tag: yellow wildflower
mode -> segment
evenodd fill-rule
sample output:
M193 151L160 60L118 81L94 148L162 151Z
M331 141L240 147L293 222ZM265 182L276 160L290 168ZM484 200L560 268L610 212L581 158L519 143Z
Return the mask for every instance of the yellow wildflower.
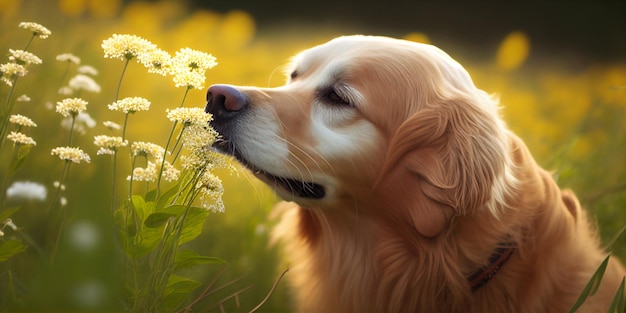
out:
M114 122L110 121L106 121L102 122L103 125L111 130L120 130L122 126Z
M78 98L67 98L63 100L58 102L57 101L56 111L66 117L70 116L74 117L80 113L86 110L86 105L88 104L85 100Z
M22 95L18 97L17 96L16 101L21 102L28 102L32 99L26 95Z
M126 113L134 113L138 111L147 111L151 105L150 101L144 98L140 97L129 97L117 101L107 106L111 110L120 111Z
M223 155L219 153L207 146L207 147L198 148L191 151L189 154L181 156L181 160L182 168L196 171L201 170L206 168L212 170L218 168L228 168L227 163Z
M63 118L61 122L61 127L70 130L73 123L73 130L81 134L85 134L87 129L88 128L92 128L96 126L96 121L91 117L89 113L85 112L79 112L76 116Z
M149 73L154 73L159 74L165 76L171 72L171 67L172 59L169 53L163 50L159 49L154 50L140 55L138 59L148 70Z
M215 57L210 54L188 48L184 48L179 50L172 59L172 68L171 72L176 87L183 87L200 89L204 89L205 75L205 71L217 65Z
M37 23L31 22L22 22L17 26L19 27L30 31L34 34L33 35L37 36L42 39L46 39L50 34L51 36L51 31L45 27Z
M83 65L78 67L77 72L83 74L87 74L95 76L99 73L97 69L92 66L88 65Z
M127 180L139 181L152 182L156 182L157 180L158 171L156 169L156 164L152 162L148 161L146 168L138 167L133 169L132 177L130 176L127 177Z
M147 40L135 35L123 34L113 34L111 37L103 41L101 45L104 51L104 57L106 58L119 59L123 61L135 58L144 53L149 53L157 48L154 44Z
M204 108L187 108L183 107L171 110L167 109L167 118L174 122L179 122L188 125L192 124L206 126L212 119L212 115L204 112Z
M177 69L184 71L195 71L204 73L207 70L217 65L216 58L210 54L196 50L188 48L183 48L176 52L176 53L172 60L172 62Z
M51 150L51 155L56 155L62 160L70 161L74 163L78 163L83 162L90 163L90 156L84 152L80 148L70 147L58 147Z
M17 181L12 183L10 187L6 191L6 197L14 199L21 199L30 200L45 201L47 194L47 190L45 186L39 183L27 181Z
M64 86L60 88L59 87L58 93L65 96L71 96L74 92L74 90L68 86Z
M206 79L205 74L194 71L179 71L174 74L173 79L176 87L186 87L192 89L192 88L199 89L204 89L204 84Z
M196 187L200 192L200 196L201 206L206 209L216 212L224 212L224 204L222 200L222 196L224 191L223 186L221 180L217 176L210 172L206 171L201 178Z
M68 86L74 90L78 91L83 90L90 92L99 93L101 90L100 84L96 83L94 79L86 75L78 74L73 77L69 80Z
M10 63L0 64L0 72L2 73L1 80L9 86L13 86L13 81L19 77L25 76L28 72L24 66L13 62L8 62Z
M138 141L139 142L133 142L131 146L131 150L134 156L150 156L156 159L162 159L164 154L165 150L164 148L154 143Z
M29 118L25 116L19 114L15 114L10 116L9 121L11 123L27 127L36 127L37 125Z
M162 176L163 179L169 182L173 181L178 180L180 173L181 172L170 163L166 161L165 161L163 165L163 169Z
M31 138L20 132L11 131L7 136L6 138L12 141L16 144L29 145L36 145L36 142Z
M157 181L160 170L161 161L157 159L157 162L148 161L147 166L144 168L138 167L133 170L132 181L140 181L153 182ZM165 161L163 165L163 169L162 178L169 182L174 181L179 179L180 171L174 167L170 162ZM127 180L131 180L131 176L127 176Z
M81 59L78 57L70 53L64 53L56 56L56 60L61 62L65 62L77 64L77 65L81 63Z
M41 64L42 60L37 56L32 53L22 50L17 50L9 49L10 57L9 55L9 60L19 64L25 65L36 64Z
M190 125L185 128L182 135L183 146L189 151L189 155L184 155L181 159L183 168L197 170L212 166L218 158L218 154L211 147L217 136L217 132L205 124L205 126L197 125Z
M122 137L118 137L102 135L94 136L94 144L100 148L97 153L97 155L106 154L115 154L115 153L119 147L123 147L128 145L128 141L123 139Z

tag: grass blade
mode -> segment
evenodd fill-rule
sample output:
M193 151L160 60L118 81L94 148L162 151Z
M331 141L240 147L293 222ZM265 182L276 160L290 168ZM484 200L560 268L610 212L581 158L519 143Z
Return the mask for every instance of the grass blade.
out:
M611 255L609 254L604 260L592 276L575 303L569 311L569 313L574 313L579 309L589 296L594 295L600 285L600 282L608 265L609 260Z
M624 311L624 293L625 281L626 277L624 277L615 295L609 308L608 313L623 313Z

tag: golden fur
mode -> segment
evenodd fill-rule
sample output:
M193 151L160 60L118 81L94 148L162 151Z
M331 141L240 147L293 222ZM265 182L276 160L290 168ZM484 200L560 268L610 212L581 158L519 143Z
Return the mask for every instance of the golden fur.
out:
M294 59L288 84L277 88L222 86L209 88L207 110L215 115L214 125L224 136L228 152L233 153L287 200L276 209L282 219L274 237L284 242L291 269L288 275L297 293L297 311L305 312L567 312L606 254L599 246L597 235L573 192L559 188L551 175L537 164L522 141L508 130L498 114L497 101L475 86L466 71L448 55L433 46L380 37L350 36L338 38L303 52ZM513 241L517 247L513 255L489 282L472 293L466 276L485 265L502 240ZM625 272L620 262L612 258L598 293L587 300L580 312L605 312ZM304 182L314 182L325 189L323 198L306 197L280 182L282 176Z

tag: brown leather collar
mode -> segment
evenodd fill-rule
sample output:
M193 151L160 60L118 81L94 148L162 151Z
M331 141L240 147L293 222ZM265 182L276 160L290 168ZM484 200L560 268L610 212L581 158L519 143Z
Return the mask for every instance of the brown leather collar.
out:
M491 256L490 256L486 265L469 275L467 279L472 292L474 292L480 288L496 275L496 274L509 259L517 248L517 246L514 242L500 243Z

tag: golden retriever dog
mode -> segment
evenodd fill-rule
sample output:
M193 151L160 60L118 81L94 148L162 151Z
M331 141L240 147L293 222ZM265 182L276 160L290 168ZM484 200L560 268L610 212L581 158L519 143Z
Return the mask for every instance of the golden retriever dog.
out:
M288 275L296 291L298 312L551 312L567 312L607 254L599 246L598 236L573 192L559 188L550 173L536 163L522 140L508 130L498 112L498 101L477 87L461 65L435 46L382 37L366 36L344 36L304 51L292 60L286 85L274 88L214 85L208 89L206 111L214 116L211 124L222 136L213 146L237 159L287 201L279 205L281 220L275 234L283 243L292 268ZM612 258L597 293L586 301L580 312L606 312L625 273L620 262Z

